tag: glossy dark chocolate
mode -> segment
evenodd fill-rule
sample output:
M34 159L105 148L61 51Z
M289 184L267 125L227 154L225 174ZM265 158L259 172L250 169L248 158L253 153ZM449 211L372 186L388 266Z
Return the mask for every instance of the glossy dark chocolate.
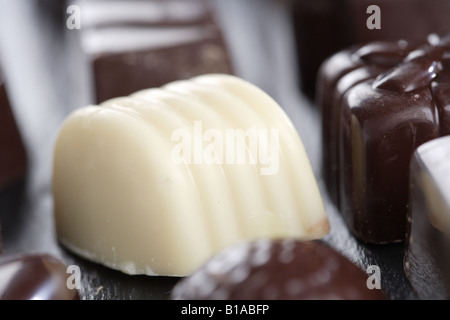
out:
M293 6L292 10L298 57L300 78L302 89L310 98L314 98L316 94L315 90L316 76L320 66L326 58L339 51L352 45L367 43L374 41L395 41L403 39L415 45L422 43L424 38L430 33L450 30L450 2L446 0L319 0L315 1L303 0L292 0ZM368 29L367 21L371 14L366 11L371 4L380 7L381 17L381 29Z
M107 4L100 1L81 1L80 5L83 12L89 19L81 31L81 37L83 48L88 56L92 67L95 88L96 102L99 103L111 98L128 95L139 90L154 87L159 87L169 82L180 80L207 73L232 73L230 59L220 30L206 1L202 0L144 0L131 2L122 0ZM123 14L116 14L123 7Z
M66 272L67 268L62 262L51 256L44 254L40 255L36 254L19 254L15 255L0 255L0 300L76 300L80 298L76 289L69 289L67 286L67 280L70 274Z
M1 69L0 70L0 193L8 187L22 180L25 176L27 164L26 153L18 127L15 121L9 99Z
M406 56L408 47L407 43L402 41L398 42L376 42L361 46L355 46L331 56L322 66L318 78L318 92L316 102L320 107L322 122L322 148L323 156L322 171L330 196L335 203L339 205L338 156L338 150L340 111L340 105L342 98L349 89L355 85L361 82L374 77L400 62Z
M371 44L339 53L327 60L321 68L318 85L320 96L318 102L322 111L323 141L323 170L332 198L337 202L347 224L356 237L366 242L381 243L404 241L408 198L409 166L411 156L415 149L423 143L448 133L448 117L444 102L448 100L449 92L445 91L450 71L448 60L450 49L448 38L431 37L429 43L413 48L407 46L402 42L386 44ZM338 62L341 60L347 61L347 65Z
M302 300L308 299L315 300L335 299L346 300L356 300L385 299L380 289L368 289L367 284L368 275L343 256L321 241L300 241L292 239L281 239L277 240L261 239L255 241L239 244L228 248L214 257L189 277L182 280L176 285L171 295L172 299L219 300Z
M411 167L411 192L409 206L408 229L408 239L404 265L406 274L418 296L423 299L450 299L450 185L450 137L442 137L429 142L419 147L414 154Z

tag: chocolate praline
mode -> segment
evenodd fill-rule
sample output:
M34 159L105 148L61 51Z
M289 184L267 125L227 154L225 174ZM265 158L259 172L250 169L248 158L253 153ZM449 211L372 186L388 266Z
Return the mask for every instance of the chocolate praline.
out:
M358 52L366 50L375 44L366 45L355 51L349 50L339 53L327 60L321 68L321 72L319 85L322 98L318 100L322 111L324 171L330 193L337 203L349 228L358 239L371 243L387 243L405 240L405 231L408 199L409 167L412 154L417 147L426 142L449 133L449 120L446 109L446 103L449 98L447 88L449 84L450 74L450 65L449 61L450 45L449 37L433 35L428 38L429 42L417 47L410 47L399 42L379 47L374 54L369 54L370 59L360 59ZM336 62L341 55L349 62L343 67Z
M12 255L0 255L0 300L79 300L79 295L77 289L69 289L67 285L67 279L71 275L67 273L67 266L59 260L48 254L16 254Z
M227 47L220 27L207 0L174 0L110 1L76 1L85 16L84 23L79 35L81 48L87 60L92 74L95 94L95 101L99 103L112 98L128 95L139 90L161 86L172 81L181 80L208 73L224 73L229 74L233 73Z
M348 259L326 244L318 240L310 241L303 241L291 239L281 239L275 240L261 239L255 241L242 243L228 248L214 257L191 275L178 283L171 294L172 299L183 300L187 299L200 300L315 300L372 300L385 299L384 293L377 289L368 289L367 282L368 276Z
M379 41L368 44L353 46L334 55L327 60L320 68L317 85L318 91L316 102L320 109L322 121L322 171L331 199L337 204L339 204L339 194L338 196L339 184L338 176L339 162L338 151L341 101L346 92L355 85L371 78L385 71L394 66L404 58L410 50L410 46L405 41L391 42L384 42Z

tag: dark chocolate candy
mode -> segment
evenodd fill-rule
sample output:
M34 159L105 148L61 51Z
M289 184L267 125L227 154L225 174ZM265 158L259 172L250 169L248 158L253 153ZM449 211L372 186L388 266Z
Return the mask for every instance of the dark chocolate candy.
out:
M318 78L318 88L317 103L320 107L322 120L322 147L323 157L322 170L328 190L333 201L337 204L339 203L338 190L338 162L337 155L339 119L340 112L340 102L345 93L353 86L365 80L372 78L382 72L395 65L405 57L408 51L408 45L403 41L398 42L376 42L361 46L354 46L348 49L338 53L329 58L327 62L322 65Z
M155 0L123 1L106 2L98 1L79 1L83 14L89 18L81 31L82 45L92 65L97 103L114 97L127 95L142 89L161 86L169 82L208 73L233 73L225 43L220 30L207 3L203 0Z
M368 275L343 256L324 243L317 240L313 241L302 241L291 239L277 240L262 239L250 242L246 242L227 248L207 262L190 276L180 281L175 287L171 295L172 299L217 300L299 300L310 299L314 300L335 299L357 300L384 299L383 293L378 289L368 289L367 285Z
M26 153L18 127L14 119L3 76L0 68L0 193L8 187L15 183L20 182L24 177L26 173L27 161Z
M411 188L408 223L408 239L404 265L406 274L418 296L423 299L450 299L450 185L450 137L442 137L424 144L417 149L412 160L411 171Z
M318 87L322 98L318 99L322 113L324 160L324 172L332 198L336 199L347 224L353 233L361 240L374 243L383 243L405 240L405 232L408 196L409 167L411 156L415 149L423 143L448 133L448 117L445 103L449 98L449 92L445 90L450 72L448 57L450 50L448 38L429 37L431 42L413 49L401 42L388 44L371 44L339 53L327 60L321 68ZM339 63L343 59L347 64Z
M62 262L53 257L46 254L39 255L37 254L19 254L15 255L4 255L0 256L0 299L5 300L76 300L80 298L76 289L69 289L67 286L67 279L71 274L66 272L67 268Z
M318 0L314 1L306 0L291 0L294 5L292 10L299 65L299 71L302 89L310 98L314 98L315 94L316 75L320 66L327 57L351 45L376 41L395 41L403 39L415 45L420 44L429 33L440 32L450 29L450 1L444 0ZM368 29L367 20L371 14L366 11L370 5L377 5L381 12L381 29Z

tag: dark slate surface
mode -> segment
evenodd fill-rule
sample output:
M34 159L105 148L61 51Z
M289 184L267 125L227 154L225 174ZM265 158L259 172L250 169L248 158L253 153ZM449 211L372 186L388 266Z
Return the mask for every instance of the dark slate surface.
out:
M37 1L21 0L0 0L0 51L15 108L15 113L28 149L30 160L30 170L26 183L0 195L0 216L3 226L4 249L6 254L18 252L46 252L59 257L69 264L78 264L82 272L82 288L80 292L83 299L167 299L178 279L166 277L129 276L84 260L63 249L57 243L53 227L51 181L52 150L55 138L62 121L69 112L90 102L88 82L83 72L73 41L78 31L69 31L65 28L64 19L54 19L60 0L44 0ZM391 299L412 299L416 298L404 274L402 264L404 244L388 245L365 245L357 241L349 233L337 211L327 197L320 172L320 140L319 117L316 107L299 92L296 74L295 52L288 10L277 1L267 0L250 1L234 0L223 1L215 0L214 4L220 22L223 26L237 74L259 86L278 101L292 119L303 141L321 189L331 222L332 232L324 239L362 268L375 264L381 268L382 288Z

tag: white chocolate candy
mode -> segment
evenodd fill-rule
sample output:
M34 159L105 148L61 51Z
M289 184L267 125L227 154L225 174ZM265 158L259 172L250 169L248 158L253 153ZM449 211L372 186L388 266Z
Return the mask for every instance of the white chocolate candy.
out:
M302 143L292 123L273 99L253 85L236 77L225 75L205 75L186 81L175 82L158 89L148 89L132 95L107 101L100 106L89 106L73 112L63 124L55 146L53 183L55 220L58 238L62 244L84 257L130 274L186 276L220 250L231 244L250 239L288 237L302 239L321 238L329 232L329 225L320 192Z

